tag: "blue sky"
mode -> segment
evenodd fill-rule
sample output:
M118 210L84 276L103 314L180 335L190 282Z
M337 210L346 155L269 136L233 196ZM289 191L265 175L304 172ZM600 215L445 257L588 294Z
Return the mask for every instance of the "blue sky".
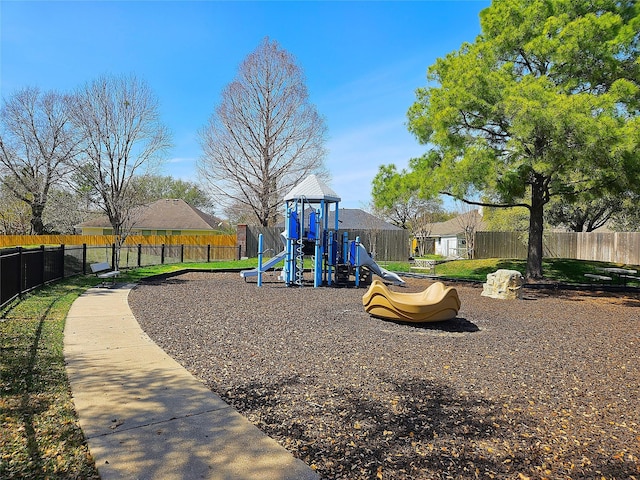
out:
M360 208L370 203L371 182L381 164L394 163L401 168L425 150L406 129L406 112L413 102L415 89L426 84L426 70L435 60L471 41L480 33L479 12L490 5L489 1L179 1L25 1L0 0L0 95L5 98L20 88L33 85L45 90L71 91L103 74L135 74L147 82L159 98L163 120L172 131L174 146L161 173L196 182L195 160L201 155L196 133L205 124L219 102L222 89L233 79L240 63L267 35L295 56L305 73L311 100L325 118L329 131L326 163L332 175L331 187L342 197L341 207Z

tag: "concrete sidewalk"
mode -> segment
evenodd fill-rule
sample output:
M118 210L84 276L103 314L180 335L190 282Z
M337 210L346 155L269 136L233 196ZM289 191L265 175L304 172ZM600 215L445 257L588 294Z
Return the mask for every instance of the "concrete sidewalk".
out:
M132 285L110 289L92 288L77 299L72 306L66 319L64 352L75 405L81 426L102 479L289 479L294 480L319 479L315 472L266 435L213 393L161 349L141 330L128 305L127 298Z

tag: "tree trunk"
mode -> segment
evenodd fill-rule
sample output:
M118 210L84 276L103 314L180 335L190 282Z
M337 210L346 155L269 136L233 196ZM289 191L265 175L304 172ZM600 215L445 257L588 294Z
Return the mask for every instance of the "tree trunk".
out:
M44 234L44 225L42 217L44 209L44 205L37 203L32 203L31 206L32 213L31 224L31 230L33 235L40 235Z
M543 252L544 204L544 191L535 184L532 187L528 246L528 251L526 271L526 280L537 280L543 278L542 266Z

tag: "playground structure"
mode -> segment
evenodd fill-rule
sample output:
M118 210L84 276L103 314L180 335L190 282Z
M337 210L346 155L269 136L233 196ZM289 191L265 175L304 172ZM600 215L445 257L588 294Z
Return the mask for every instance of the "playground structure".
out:
M448 320L456 317L461 305L457 290L452 287L446 287L440 282L435 282L422 292L412 293L395 292L390 290L380 281L374 280L362 299L363 305L367 313L376 317L398 321L422 323Z
M357 287L370 284L372 273L399 286L405 283L397 274L386 270L378 265L357 238L351 241L346 232L339 236L339 203L341 199L335 192L314 175L310 175L285 196L285 228L281 235L283 250L264 262L262 235L259 236L258 255L258 267L240 272L242 278L258 276L258 286L262 286L262 274L284 260L284 266L279 278L289 286L304 286L305 258L310 258L314 287L353 284ZM328 225L331 211L333 215L333 225Z

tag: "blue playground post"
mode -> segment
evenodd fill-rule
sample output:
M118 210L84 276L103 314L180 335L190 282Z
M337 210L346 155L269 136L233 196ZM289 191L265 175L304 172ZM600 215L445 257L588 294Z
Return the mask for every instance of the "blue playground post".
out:
M343 261L344 263L348 263L349 249L349 244L348 233L344 231L343 236L343 247L342 251Z
M357 289L359 287L360 279L360 251L358 247L360 244L360 238L358 235L355 240L355 285Z
M305 234L305 197L300 197L296 203L296 209L299 209L299 222L298 224L299 228L298 239L296 244L295 275L295 279L294 283L299 286L303 286L304 282L304 258L303 249Z
M263 235L264 234L260 233L258 239L258 287L262 287L263 260Z
M294 209L293 206L286 205L286 215L287 221L286 225L287 249L287 255L285 263L285 281L288 286L294 283L296 272L296 262L295 257L297 240L299 237L298 214L297 209Z
M323 272L322 265L323 258L322 245L321 241L322 241L321 235L317 234L320 232L320 226L321 214L319 208L312 217L314 225L310 225L310 231L313 231L315 242L315 248L314 253L315 257L314 272L314 287L316 288L322 286L322 276Z
M328 285L330 286L332 283L332 278L333 268L336 263L337 254L336 249L336 244L333 231L329 231L327 240L328 246L327 244L328 252Z

